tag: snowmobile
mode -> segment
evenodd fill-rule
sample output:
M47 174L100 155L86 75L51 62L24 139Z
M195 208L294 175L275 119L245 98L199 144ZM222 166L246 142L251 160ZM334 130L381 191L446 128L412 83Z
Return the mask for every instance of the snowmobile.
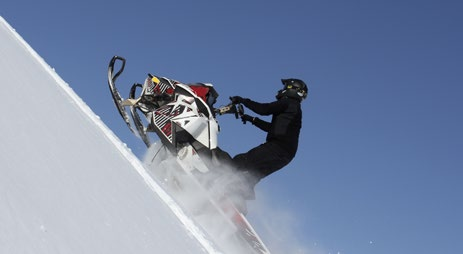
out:
M217 139L219 131L217 115L232 114L237 118L244 113L242 105L233 103L217 108L213 108L219 95L211 83L197 83L185 84L176 80L151 74L146 78L143 84L134 83L129 91L128 98L124 99L120 94L116 86L116 81L124 70L126 61L124 57L114 56L110 61L108 69L108 82L110 91L115 104L121 116L131 132L140 137L148 148L144 161L146 168L174 197L180 205L186 209L211 237L218 241L228 241L231 237L247 245L241 252L252 252L261 254L269 251L245 217L245 202L241 197L236 198L222 186L230 185L230 181L241 182L230 170L230 165L226 162L232 159L218 147ZM158 142L151 142L150 133L155 134L158 138ZM220 218L216 220L211 219L212 213ZM137 97L137 90L141 91Z

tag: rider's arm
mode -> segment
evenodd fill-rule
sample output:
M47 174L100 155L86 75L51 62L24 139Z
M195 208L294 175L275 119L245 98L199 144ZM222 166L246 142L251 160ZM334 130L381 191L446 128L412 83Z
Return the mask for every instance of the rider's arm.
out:
M251 122L252 124L256 126L262 130L266 132L269 132L271 125L271 123L267 122L256 117L254 117Z
M256 113L262 115L266 115L277 114L282 112L287 108L288 104L285 100L280 100L270 103L260 103L253 101L249 99L243 99L242 104Z

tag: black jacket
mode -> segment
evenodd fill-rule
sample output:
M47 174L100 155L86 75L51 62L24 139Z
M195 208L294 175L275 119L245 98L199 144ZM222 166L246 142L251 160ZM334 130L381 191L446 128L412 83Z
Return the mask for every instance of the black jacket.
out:
M260 115L272 115L272 120L270 123L255 117L252 123L264 131L268 133L266 138L267 142L274 142L280 145L287 152L287 156L294 157L298 147L298 142L302 119L301 103L298 100L286 97L284 97L274 102L268 103L259 103L245 98L242 103L248 108Z

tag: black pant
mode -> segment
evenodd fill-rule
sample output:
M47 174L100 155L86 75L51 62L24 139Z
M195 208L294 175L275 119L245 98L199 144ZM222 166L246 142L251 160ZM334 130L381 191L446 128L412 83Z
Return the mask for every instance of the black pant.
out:
M263 178L284 167L291 161L293 157L283 148L278 144L274 142L267 142L256 147L245 153L239 154L235 156L232 160L235 168L240 171L248 171L253 179L249 179L249 184L253 187Z

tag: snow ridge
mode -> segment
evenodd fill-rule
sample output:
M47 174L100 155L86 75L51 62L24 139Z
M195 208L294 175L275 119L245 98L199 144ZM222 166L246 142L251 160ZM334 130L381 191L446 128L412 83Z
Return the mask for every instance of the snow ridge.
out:
M83 101L57 73L38 54L0 15L0 25L7 27L19 42L32 56L44 68L75 104L79 108L84 112L93 123L98 126L98 127L110 142L112 142L124 158L128 160L133 167L143 179L152 191L156 193L163 202L168 206L192 237L196 238L202 247L209 253L221 253L206 236L200 228L188 217L177 203L151 178L140 161L119 139Z

